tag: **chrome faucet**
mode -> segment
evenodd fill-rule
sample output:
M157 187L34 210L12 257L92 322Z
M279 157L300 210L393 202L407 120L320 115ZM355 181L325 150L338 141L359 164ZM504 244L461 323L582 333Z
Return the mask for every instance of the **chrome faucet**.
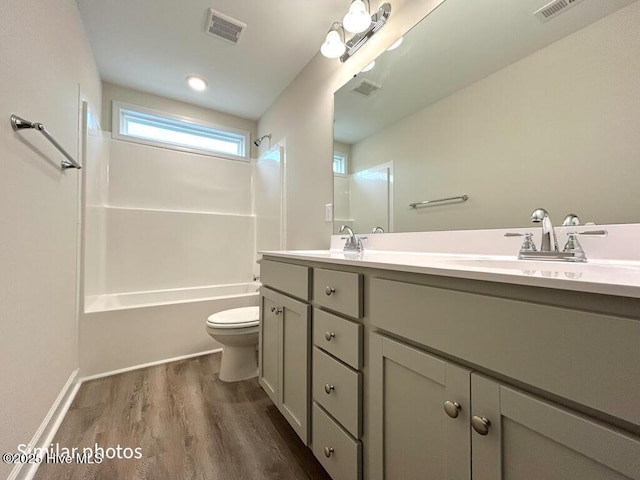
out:
M531 221L535 223L542 223L542 237L540 249L541 252L559 252L555 231L549 215L547 211L541 208L538 208L531 213Z
M376 226L372 231L371 233L374 234L381 233L385 233L383 228L379 226Z
M350 227L346 225L342 225L339 230L339 233L343 233L346 230L349 236L347 238L344 246L343 251L353 251L360 252L364 250L361 240L353 231Z
M576 213L570 213L568 214L567 214L563 221L562 226L578 226L582 223Z

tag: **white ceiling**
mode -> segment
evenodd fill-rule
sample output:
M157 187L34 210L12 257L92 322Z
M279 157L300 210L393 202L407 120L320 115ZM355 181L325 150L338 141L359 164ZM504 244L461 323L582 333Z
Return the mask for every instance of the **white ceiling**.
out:
M341 19L348 9L350 0L76 0L103 80L255 120L259 118L317 52L332 22ZM247 24L238 44L233 45L204 32L209 7ZM196 93L188 88L185 79L189 74L197 74L207 79L210 88L203 93Z

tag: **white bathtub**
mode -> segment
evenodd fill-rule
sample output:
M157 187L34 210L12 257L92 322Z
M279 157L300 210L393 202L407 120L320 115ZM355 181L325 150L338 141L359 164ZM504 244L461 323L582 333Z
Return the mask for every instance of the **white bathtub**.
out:
M87 297L85 301L85 313L118 310L190 302L211 301L226 298L237 298L249 296L256 296L256 305L259 284L254 282L247 283L173 289L98 295Z
M258 283L250 283L114 294L87 297L80 323L80 359L81 375L85 377L118 372L155 363L209 352L222 347L206 333L206 320L209 315L232 308L258 305Z

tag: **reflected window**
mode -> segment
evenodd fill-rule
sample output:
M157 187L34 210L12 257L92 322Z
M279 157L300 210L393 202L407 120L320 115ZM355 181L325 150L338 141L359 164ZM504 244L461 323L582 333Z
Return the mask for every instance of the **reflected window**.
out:
M347 156L344 154L335 151L333 158L333 173L338 174L347 175Z

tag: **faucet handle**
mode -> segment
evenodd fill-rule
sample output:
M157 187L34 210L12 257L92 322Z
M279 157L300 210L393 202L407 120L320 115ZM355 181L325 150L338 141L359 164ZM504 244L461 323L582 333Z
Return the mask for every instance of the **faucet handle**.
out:
M563 252L572 255L567 259L570 261L579 262L583 262L587 261L586 255L577 237L578 234L576 232L572 232L568 234L568 239L564 247Z
M503 235L506 237L524 237L524 239L519 252L534 252L538 250L533 239L533 233L528 232L526 233L507 232Z
M570 232L569 235L577 233L578 235L595 236L605 237L609 234L607 230L590 230L592 231L576 232Z

